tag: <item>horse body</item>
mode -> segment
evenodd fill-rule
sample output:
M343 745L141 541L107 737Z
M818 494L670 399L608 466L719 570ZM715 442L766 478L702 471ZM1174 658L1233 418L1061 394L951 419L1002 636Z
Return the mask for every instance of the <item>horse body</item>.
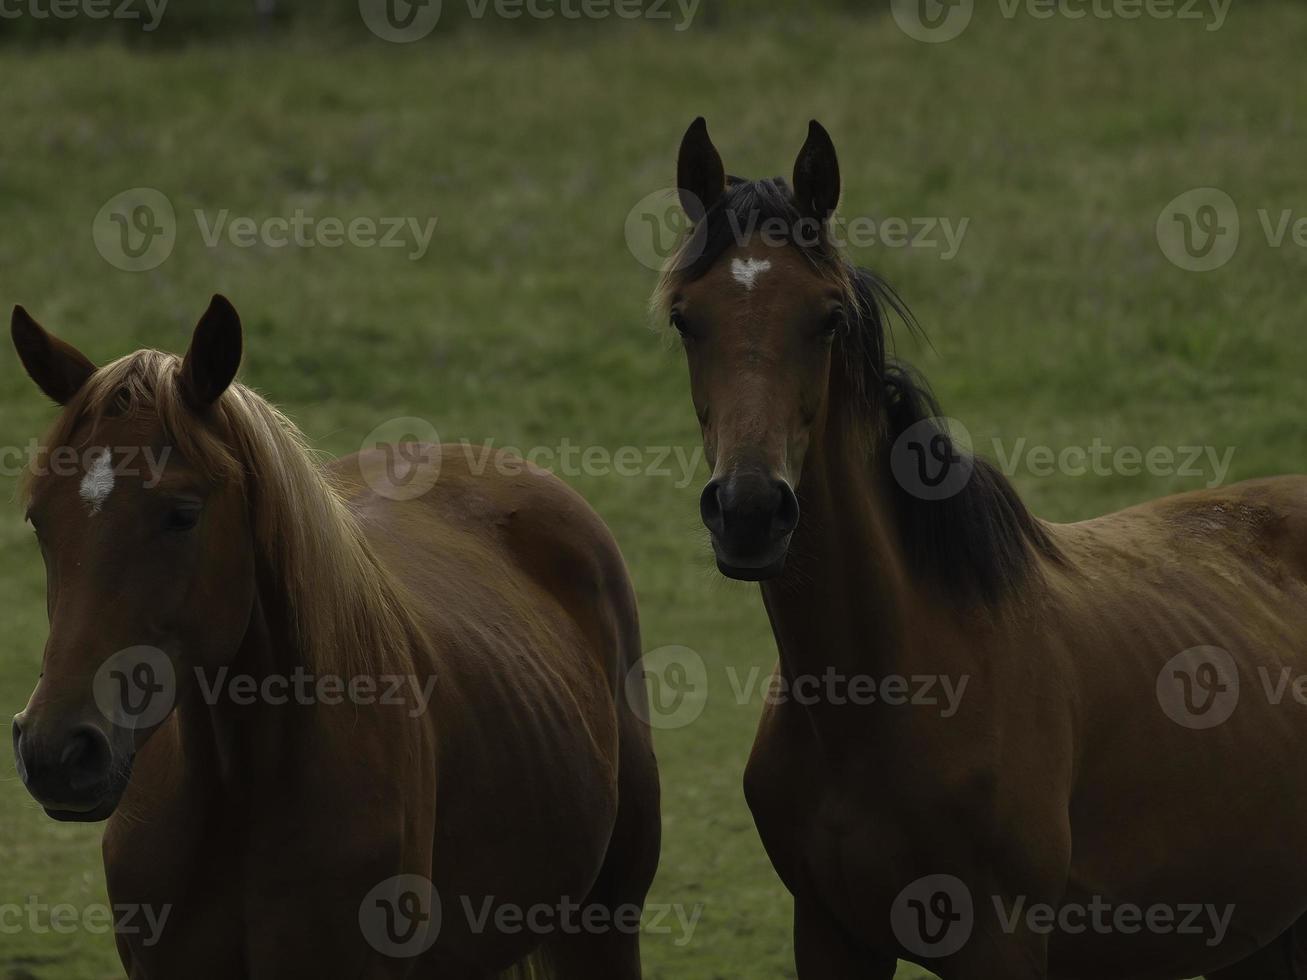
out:
M1177 980L1244 959L1277 941L1307 909L1307 852L1292 845L1307 818L1307 711L1285 692L1282 704L1271 703L1262 679L1307 673L1307 590L1303 568L1307 481L1291 477L1171 498L1104 518L1049 529L1065 560L1043 563L1037 580L994 612L942 608L938 596L914 587L888 525L842 498L839 521L822 508L833 500L815 464L799 493L805 518L791 547L794 571L762 586L787 681L828 673L916 678L967 678L966 690L950 718L919 704L802 705L782 699L766 707L745 779L747 796L768 853L795 898L800 976L863 976L869 958L892 978L895 957L913 959L949 978L981 976ZM1234 657L1242 683L1237 711L1211 730L1187 728L1163 712L1156 693L1163 666L1182 650L1218 646ZM966 883L974 909L974 930L961 952L936 961L904 946L894 929L894 902L912 882L945 874ZM1125 929L1031 932L1022 917L1034 905L1092 907L1096 901L1111 910L1168 906L1199 931L1166 935ZM878 498L872 480L841 471L842 495ZM1219 938L1210 927L1230 907Z
M468 959L492 965L512 936L475 934L471 928L490 902L520 910L567 901L604 907L641 906L657 863L657 777L649 732L626 698L627 676L638 669L641 650L635 598L623 560L606 526L577 494L545 470L495 452L489 473L475 473L462 448L441 453L439 484L416 503L421 517L367 491L354 472L384 465L378 454L341 463L379 555L406 569L409 587L423 598L438 684L430 712L439 759L433 875L439 894L459 897L447 906L441 940L453 949L469 948ZM632 936L607 935L591 941L628 947L623 958L603 969L639 974L638 944ZM424 523L428 528L421 569L412 566L412 536ZM577 975L585 975L574 955L556 952ZM544 759L566 759L567 766L541 765Z
M762 842L793 898L798 980L892 980L898 957L924 964L946 980L1184 980L1305 980L1307 939L1295 925L1307 909L1307 709L1307 479L1281 478L1165 499L1081 524L1055 526L1036 520L998 469L957 446L924 384L890 354L890 317L916 324L890 286L844 258L831 227L842 184L832 139L814 120L790 180L729 178L701 117L683 136L676 181L691 227L666 266L655 297L685 348L692 399L713 473L699 504L721 573L759 583L780 658L744 782Z
M372 492L361 468L384 465L379 453L336 463L338 481L377 553L417 598L428 645L413 650L404 676L432 682L430 707L422 714L352 711L343 725L339 706L310 711L256 709L224 724L198 704L195 721L185 706L142 750L124 804L111 820L104 853L114 902L140 902L180 895L201 897L175 911L166 942L156 949L126 944L139 976L171 976L173 963L195 976L260 976L240 964L258 963L267 976L357 975L341 964L364 964L357 924L360 896L392 873L430 877L443 904L439 941L418 968L453 977L487 975L511 966L540 942L539 934L508 935L476 925L487 912L588 900L607 859L619 889L593 901L640 903L656 858L646 808L657 803L650 744L618 692L640 653L635 605L619 554L607 530L577 496L549 474L523 464L515 477L475 476L459 467L462 453L446 453L438 486L416 501L396 502ZM260 676L258 648L278 631L260 623L232 670ZM319 924L301 948L287 938L307 934L294 896L312 895ZM150 863L143 856L159 852L159 827L179 828L168 848L193 860ZM224 934L208 974L193 962L200 936ZM608 846L618 816L619 771L632 791L615 853ZM189 744L217 744L238 730L238 738L201 767ZM235 755L231 784L224 785L222 755ZM226 919L232 932L213 928Z
M462 451L410 446L439 476L421 495L397 493L386 450L369 451L318 470L288 422L249 390L222 379L217 407L196 419L171 386L189 370L170 356L144 351L79 380L51 442L175 450L159 486L122 479L90 514L76 474L38 477L29 507L48 558L52 627L43 680L14 729L25 779L58 819L105 820L104 854L111 901L167 916L157 930L116 934L131 978L419 977L484 980L499 974L639 980L639 912L655 870L659 849L658 782L649 731L638 712L640 640L633 592L618 548L603 522L561 480L524 462L489 453L477 469ZM105 648L130 648L148 642L167 652L177 674L170 712L147 730L106 729L103 757L89 755L98 721L88 687ZM217 300L186 359L206 357L206 338L240 329ZM89 748L64 753L79 766L66 778L54 770L60 729L71 722ZM35 354L24 360L33 376L57 392L66 375ZM86 768L103 761L106 782L87 790ZM175 494L200 519L166 510ZM227 479L208 475L232 456ZM163 533L153 530L159 505L167 516ZM88 669L72 658L100 654Z

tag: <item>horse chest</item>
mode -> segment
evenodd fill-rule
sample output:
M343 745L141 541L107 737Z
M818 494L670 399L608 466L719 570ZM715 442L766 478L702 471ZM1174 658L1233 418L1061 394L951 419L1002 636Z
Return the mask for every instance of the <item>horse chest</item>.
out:
M803 733L807 724L786 716L786 708L772 708L764 718L745 777L746 795L762 840L779 874L792 892L814 890L833 899L837 893L847 898L852 883L880 880L893 857L891 842L900 838L895 818L862 790L875 780L833 768L822 756L817 742Z

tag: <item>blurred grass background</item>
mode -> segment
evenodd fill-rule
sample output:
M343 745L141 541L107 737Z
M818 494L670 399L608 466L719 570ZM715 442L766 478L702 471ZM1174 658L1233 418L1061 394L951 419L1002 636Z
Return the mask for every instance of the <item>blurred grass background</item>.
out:
M354 2L282 2L262 21L249 3L190 0L170 6L153 37L115 21L0 19L0 307L19 303L101 362L141 346L182 349L211 292L230 295L247 323L246 379L286 409L325 451L350 453L380 421L409 414L430 419L444 436L525 446L698 446L681 358L650 323L645 304L655 276L627 251L623 222L639 200L673 182L675 149L686 123L703 113L732 173L788 174L810 116L823 120L841 150L845 216L970 219L961 252L949 262L930 249L864 247L856 256L893 282L927 325L933 349L898 340L981 447L1122 445L1235 447L1231 479L1302 470L1306 454L1304 250L1269 246L1258 229L1257 208L1307 215L1307 93L1292 77L1307 43L1307 6L1292 2L1237 3L1219 30L1180 20L1002 17L982 0L969 28L949 44L924 44L906 37L880 3L705 3L688 31L657 23L461 20L449 0L439 31L417 45L388 45L364 29ZM674 477L568 476L615 529L639 590L647 649L682 643L705 657L713 687L697 723L658 735L665 794L665 850L653 902L706 906L692 943L650 935L644 958L654 980L769 980L793 976L788 899L761 851L739 788L759 705L736 703L725 670L770 667L775 651L757 591L717 577L696 514L702 472L682 487ZM104 901L98 828L53 824L18 784L8 752L0 752L0 903ZM403 250L207 246L191 213L289 217L298 207L315 216L438 218L431 249L417 262ZM41 561L16 508L0 513L0 718L21 709L35 681L46 627ZM1239 204L1244 240L1225 268L1195 275L1167 262L1153 232L1164 204L1193 186L1220 186ZM179 215L176 249L155 271L118 271L95 250L90 227L106 200L139 185L165 193ZM1207 482L1203 476L1037 477L1024 468L1014 479L1040 516L1068 521ZM68 980L121 976L110 936L0 933L0 976ZM52 417L11 353L0 353L0 446L23 447Z

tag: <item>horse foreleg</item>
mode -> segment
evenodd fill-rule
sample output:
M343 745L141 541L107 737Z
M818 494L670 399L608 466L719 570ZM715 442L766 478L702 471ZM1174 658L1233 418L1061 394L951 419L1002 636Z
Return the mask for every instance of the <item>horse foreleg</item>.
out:
M971 937L964 949L947 960L930 968L945 980L1049 980L1047 938L1021 932L997 936L980 933Z
M825 911L811 903L795 898L794 939L797 980L893 980L897 966L896 957L871 954L854 943L841 928Z
M558 980L639 980L642 976L640 950L640 923L646 897L657 870L661 838L658 775L648 732L631 713L621 716L618 811L602 869L586 902L588 908L603 912L604 928L572 934L560 933L545 942L545 957ZM698 922L698 911L688 920L689 910L677 908L672 919L689 932L681 938L688 943Z

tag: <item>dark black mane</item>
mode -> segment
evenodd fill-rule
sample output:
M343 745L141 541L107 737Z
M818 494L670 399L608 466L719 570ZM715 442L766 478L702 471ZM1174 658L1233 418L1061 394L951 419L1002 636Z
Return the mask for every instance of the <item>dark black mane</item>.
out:
M1002 473L987 460L973 456L971 476L959 491L942 499L927 499L906 489L890 472L890 452L899 436L917 423L940 418L941 412L927 385L912 368L889 355L890 327L895 317L914 333L921 328L898 294L873 272L852 266L832 241L826 227L803 222L788 185L781 177L754 181L730 178L725 195L711 207L667 267L659 295L668 300L678 284L699 279L743 236L771 229L791 229L785 240L807 258L817 272L839 284L848 296L848 326L836 342L836 359L843 367L854 410L873 423L873 463L881 469L891 496L902 547L915 575L957 598L993 603L1028 576L1037 555L1057 557L1057 548ZM963 453L943 427L931 426L950 452Z
M909 365L886 354L886 338L890 314L897 316L912 330L920 329L898 294L868 270L849 267L859 296L858 315L841 344L847 376L864 410L884 420L881 442L873 453L878 465L886 471L902 546L914 572L955 595L994 603L1025 578L1036 554L1057 558L1057 549L1044 528L1025 505L1008 479L988 460L958 446L946 428L936 423L943 413L924 379ZM924 440L943 440L943 453L966 455L972 472L960 491L941 499L929 499L911 491L889 472L891 448L903 433L925 420L930 428ZM920 442L924 434L914 431L912 438Z

